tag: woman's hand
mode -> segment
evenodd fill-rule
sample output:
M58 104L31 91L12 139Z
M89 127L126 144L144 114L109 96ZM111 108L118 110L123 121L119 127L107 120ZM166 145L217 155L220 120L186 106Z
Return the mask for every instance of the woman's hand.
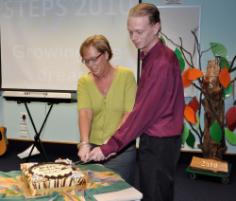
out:
M89 143L85 144L83 144L79 146L78 155L81 161L82 160L84 162L88 162L89 160L89 155L91 147Z

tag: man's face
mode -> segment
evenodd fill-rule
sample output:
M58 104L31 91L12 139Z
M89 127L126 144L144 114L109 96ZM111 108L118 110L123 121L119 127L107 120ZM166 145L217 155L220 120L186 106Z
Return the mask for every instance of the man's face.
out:
M160 23L152 24L150 24L148 16L132 16L128 18L127 26L129 33L131 39L135 46L142 51L146 52L150 50L156 43L159 40L157 34L159 31L160 27Z

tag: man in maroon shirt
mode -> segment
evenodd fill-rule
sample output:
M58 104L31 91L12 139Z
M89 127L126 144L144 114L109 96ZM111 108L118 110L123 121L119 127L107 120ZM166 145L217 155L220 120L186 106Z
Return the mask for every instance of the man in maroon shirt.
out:
M127 119L107 143L92 150L90 154L90 159L96 161L105 160L110 154L119 152L123 148L131 141L140 136L139 158L140 180L141 189L144 201L172 201L174 192L174 179L175 171L180 152L181 139L180 136L182 132L183 123L184 96L179 63L174 53L159 40L159 34L161 26L159 12L155 5L145 3L141 3L132 8L129 12L128 21L128 30L132 41L136 47L141 50L142 68L142 72L136 96L135 104L133 110L130 114Z

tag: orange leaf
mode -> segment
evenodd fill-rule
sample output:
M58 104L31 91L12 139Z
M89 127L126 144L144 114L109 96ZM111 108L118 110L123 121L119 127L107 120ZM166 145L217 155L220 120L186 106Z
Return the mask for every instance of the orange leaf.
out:
M184 112L184 116L187 121L193 124L196 124L197 122L196 118L196 114L194 110L189 106L187 106L189 105L185 106Z
M225 67L222 69L221 70L219 76L219 80L221 84L224 88L227 88L231 80L230 75L227 68Z
M184 71L182 75L182 80L184 88L185 88L189 87L192 83L192 81L188 79L188 73L189 69L188 69Z
M188 75L187 76L188 80L194 81L195 80L203 76L203 75L202 71L196 68L189 68Z

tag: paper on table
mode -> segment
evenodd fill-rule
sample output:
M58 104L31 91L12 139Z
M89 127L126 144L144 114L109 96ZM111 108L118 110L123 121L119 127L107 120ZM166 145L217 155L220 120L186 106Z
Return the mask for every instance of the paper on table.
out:
M33 150L31 154L31 156L33 156L41 153L39 151L37 148L37 147L32 144L32 145L22 152L16 155L18 156L18 157L22 159L28 157L31 150L33 146L34 146Z
M98 201L138 201L142 199L142 193L135 189L135 188L132 187L130 188L119 191L106 193L94 195L95 199Z

